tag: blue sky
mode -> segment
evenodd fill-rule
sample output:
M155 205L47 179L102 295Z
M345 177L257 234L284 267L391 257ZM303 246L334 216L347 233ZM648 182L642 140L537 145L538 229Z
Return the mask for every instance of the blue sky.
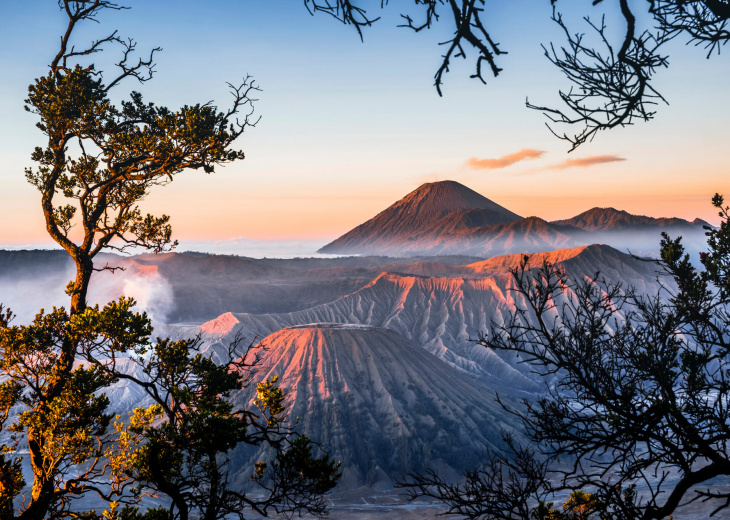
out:
M430 32L416 34L396 27L401 3L391 2L361 43L354 30L323 15L309 16L301 1L226 0L203 2L129 1L130 11L109 12L77 35L78 45L115 29L139 42L140 51L160 45L155 80L141 86L128 81L114 93L118 100L132 90L141 90L148 100L171 107L212 100L223 109L229 99L226 84L250 73L262 88L255 110L263 119L239 141L248 158L209 175L196 171L180 176L169 186L155 191L145 202L145 210L172 215L176 237L183 241L248 239L263 240L308 239L325 241L349 230L426 181L454 179L522 215L553 219L569 217L595 206L612 206L644 215L714 218L709 199L716 190L730 194L730 178L727 174L730 106L724 101L730 70L725 54L706 60L704 51L675 42L669 69L658 74L656 84L671 106L660 106L656 120L603 134L567 156L567 146L547 132L542 114L524 108L525 97L539 104L555 103L558 88L569 86L543 56L539 43L560 42L560 33L551 21L549 0L487 1L487 16L493 19L493 35L509 53L501 59L504 72L485 86L469 78L472 62L459 63L446 78L443 99L433 89L433 77L450 27L445 22ZM33 116L22 109L28 83L44 72L57 47L64 20L53 1L6 1L0 21L0 67L0 112L4 124L0 129L0 244L20 245L45 241L37 191L25 182L23 171L33 147L44 143ZM493 171L466 168L467 159L497 159L524 149L543 150L542 156ZM554 168L568 159L584 159L600 155L626 159L581 167ZM564 11L596 14L582 0L558 2ZM94 58L101 69L118 56L111 50Z

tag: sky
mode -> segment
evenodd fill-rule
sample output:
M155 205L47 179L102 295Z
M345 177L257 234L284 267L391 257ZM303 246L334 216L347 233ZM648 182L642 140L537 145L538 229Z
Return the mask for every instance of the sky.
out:
M391 1L381 13L378 2L367 2L382 19L364 32L364 41L350 28L322 14L310 16L301 0L224 0L196 1L128 0L129 11L108 12L76 34L78 46L114 30L137 41L139 50L160 46L154 80L143 85L125 82L111 96L117 101L138 89L148 100L171 108L210 100L223 110L230 100L227 86L250 74L261 88L255 107L262 120L236 143L247 158L209 174L193 170L177 176L172 184L154 190L143 203L143 211L171 214L174 234L184 248L245 254L267 244L306 249L312 244L323 245L378 213L426 181L456 180L522 216L537 216L550 220L568 218L593 207L611 207L649 216L699 217L717 224L718 218L709 201L715 192L730 194L729 157L730 105L725 101L730 65L725 53L707 60L705 50L676 41L670 48L670 67L657 73L655 85L671 104L658 107L655 120L603 133L573 152L546 129L544 115L525 108L525 99L540 105L556 104L559 89L570 86L545 58L540 44L562 43L560 31L551 21L549 0L487 1L485 16L495 38L509 53L501 58L502 74L485 85L470 78L472 61L457 63L446 77L441 98L432 83L450 27L446 18L432 30L417 33L398 27L400 8L411 3ZM66 22L51 0L6 0L0 18L0 117L0 248L50 244L43 225L39 193L24 180L33 147L44 144L34 116L22 109L29 82L46 71ZM567 13L601 15L581 0L562 0L557 5ZM94 57L98 68L108 68L118 55L112 48Z

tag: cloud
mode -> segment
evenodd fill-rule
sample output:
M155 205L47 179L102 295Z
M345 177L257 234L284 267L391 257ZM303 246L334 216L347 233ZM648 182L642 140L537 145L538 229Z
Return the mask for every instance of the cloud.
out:
M487 170L504 168L523 160L540 158L540 157L547 152L531 149L523 149L515 153L498 158L484 159L480 159L473 157L467 160L465 164L466 167L474 169L482 169Z
M568 159L563 162L547 167L553 169L561 169L559 170L575 167L589 167L594 165L615 162L625 161L625 158L612 155L603 155L597 156L573 159Z

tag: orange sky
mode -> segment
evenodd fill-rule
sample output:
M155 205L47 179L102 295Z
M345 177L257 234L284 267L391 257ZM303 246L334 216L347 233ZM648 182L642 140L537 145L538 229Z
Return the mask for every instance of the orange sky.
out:
M657 86L672 104L658 107L656 120L602 133L572 153L544 127L544 116L524 108L525 98L549 104L566 85L563 77L544 60L539 44L557 36L549 24L549 2L513 20L501 36L509 49L504 73L485 86L468 78L470 70L456 63L440 98L432 87L432 74L439 57L438 34L415 38L389 26L373 31L363 43L346 28L293 9L284 27L277 13L263 4L228 3L229 16L221 18L201 4L191 3L169 20L158 15L156 3L132 2L132 10L114 14L115 28L136 37L144 48L153 43L166 49L159 57L156 78L143 86L128 83L119 94L139 87L148 99L172 106L213 99L224 108L228 98L226 82L251 72L263 89L256 107L263 120L239 141L247 159L213 173L185 172L170 185L153 191L142 209L171 215L175 237L181 240L217 240L243 237L260 240L303 238L330 240L368 219L425 182L451 179L462 183L520 215L556 219L570 217L596 206L610 206L637 214L718 220L709 200L716 191L730 195L729 158L730 104L723 102L730 77L730 62L725 55L706 60L704 54L679 43L672 49L672 66L657 76ZM0 55L0 112L5 120L0 128L0 246L47 243L37 192L25 182L23 171L35 146L43 142L34 117L22 109L28 83L42 72L58 36L55 9L41 15L23 3L6 12L0 45L27 49L21 59L12 53ZM29 16L38 24L40 37L24 29ZM195 22L195 38L179 28ZM197 62L194 72L180 63Z

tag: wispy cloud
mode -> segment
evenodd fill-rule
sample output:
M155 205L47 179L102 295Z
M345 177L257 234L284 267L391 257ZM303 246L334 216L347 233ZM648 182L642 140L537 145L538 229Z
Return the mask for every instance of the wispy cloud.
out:
M550 169L559 169L559 170L576 167L588 167L600 164L625 161L625 158L613 155L602 155L600 156L595 156L573 159L568 159L563 162L547 167Z
M470 158L466 161L465 166L472 169L480 169L487 170L504 168L526 159L534 159L539 158L547 152L531 149L523 149L515 153L498 158L493 158L479 159L474 157Z

